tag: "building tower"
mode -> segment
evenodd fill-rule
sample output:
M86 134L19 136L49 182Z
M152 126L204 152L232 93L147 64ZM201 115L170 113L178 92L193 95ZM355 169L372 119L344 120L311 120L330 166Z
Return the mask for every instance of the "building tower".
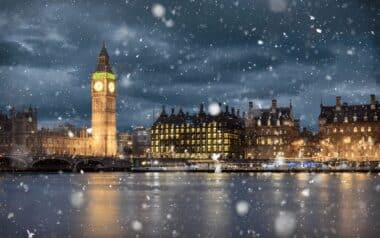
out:
M109 61L109 57L104 42L98 58L98 63L95 71L92 75L91 84L92 108L92 151L95 156L115 156L117 152L116 131L116 77L113 73Z

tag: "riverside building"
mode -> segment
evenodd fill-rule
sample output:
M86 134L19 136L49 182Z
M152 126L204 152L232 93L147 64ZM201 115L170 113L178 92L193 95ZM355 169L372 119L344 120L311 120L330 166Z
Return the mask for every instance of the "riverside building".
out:
M262 109L254 109L253 102L249 102L248 112L245 118L246 144L246 157L249 159L258 159L262 160L269 159L273 159L278 157L293 158L298 157L300 150L303 145L302 140L300 135L299 120L294 118L292 103L287 107L277 107L277 100L273 99L272 102L271 107Z
M320 144L321 148L320 155L320 160L345 159L359 161L379 160L380 153L380 123L379 119L380 113L380 106L375 95L370 95L370 100L368 104L349 105L346 103L342 103L342 100L340 96L336 96L336 104L331 106L326 106L321 103L320 108L319 122L320 130Z
M204 105L201 103L199 112L192 115L185 113L181 108L176 114L174 107L168 115L163 107L162 112L151 128L151 154L153 158L172 158L195 159L234 159L243 158L244 154L243 136L244 130L244 120L234 108L230 111L227 105L224 112L220 112L217 116L208 114L204 111Z

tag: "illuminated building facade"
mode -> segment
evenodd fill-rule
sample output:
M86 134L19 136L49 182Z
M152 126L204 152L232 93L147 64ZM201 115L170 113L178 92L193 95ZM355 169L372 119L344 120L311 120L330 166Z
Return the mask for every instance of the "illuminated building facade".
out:
M379 158L380 154L380 123L379 119L380 113L380 106L375 95L371 95L369 104L357 105L348 105L347 103L343 103L340 96L336 96L336 104L333 106L325 106L321 104L319 119L320 132L321 160L337 159L359 160L375 160Z
M18 152L14 152L15 148L19 148L20 153L31 155L52 155L75 156L89 156L112 157L117 155L116 122L116 77L113 73L109 61L109 57L104 44L98 57L98 63L95 71L92 75L91 80L92 110L92 128L77 128L68 124L52 129L43 128L37 131L37 114L36 110L31 108L23 112L15 112L13 109L9 115L4 114L0 115L0 155L11 155Z
M38 155L44 154L51 155L89 156L111 157L117 155L116 122L116 77L113 73L109 61L109 57L104 42L98 58L98 63L95 71L92 75L91 80L92 112L92 128L76 128L70 125L66 125L53 129L42 129L36 134L33 151Z
M92 150L95 156L115 156L117 152L116 125L116 77L113 73L109 61L109 56L104 43L98 58L98 64L96 69L92 76L91 84L92 106Z
M32 154L39 155L51 155L74 156L94 156L91 146L91 135L87 128L77 128L69 124L65 124L53 129L43 128L36 133L34 139L34 145L32 148Z
M249 102L248 112L245 119L246 137L246 157L249 159L272 159L278 157L292 158L297 157L299 153L299 149L302 145L302 140L300 136L299 121L293 117L292 104L290 103L289 107L278 107L276 99L273 99L271 107L264 109L253 109L253 102Z
M164 107L159 117L154 123L151 129L151 154L153 158L183 158L206 159L216 158L225 159L232 158L234 159L243 157L244 153L243 141L244 121L233 108L230 113L227 105L225 112L221 112L217 115L213 116L208 114L204 111L204 105L201 103L199 113L192 115L183 112L181 108L176 115L173 108L171 114L167 114Z

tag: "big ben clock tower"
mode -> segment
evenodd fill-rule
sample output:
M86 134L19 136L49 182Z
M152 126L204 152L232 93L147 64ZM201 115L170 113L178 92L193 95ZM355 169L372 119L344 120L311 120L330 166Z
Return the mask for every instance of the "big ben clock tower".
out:
M95 156L115 156L117 152L116 131L116 77L113 73L109 61L109 57L104 42L98 58L98 62L96 70L92 75L91 82L92 110L92 151Z

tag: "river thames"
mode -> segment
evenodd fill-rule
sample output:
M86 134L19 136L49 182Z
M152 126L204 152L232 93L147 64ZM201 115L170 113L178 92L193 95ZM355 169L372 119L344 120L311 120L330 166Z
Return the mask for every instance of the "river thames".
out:
M293 173L217 173L118 173L50 174L0 174L0 237L146 237L151 236L172 237L284 237L304 235L318 237L376 237L380 232L380 176L376 174L358 173Z

